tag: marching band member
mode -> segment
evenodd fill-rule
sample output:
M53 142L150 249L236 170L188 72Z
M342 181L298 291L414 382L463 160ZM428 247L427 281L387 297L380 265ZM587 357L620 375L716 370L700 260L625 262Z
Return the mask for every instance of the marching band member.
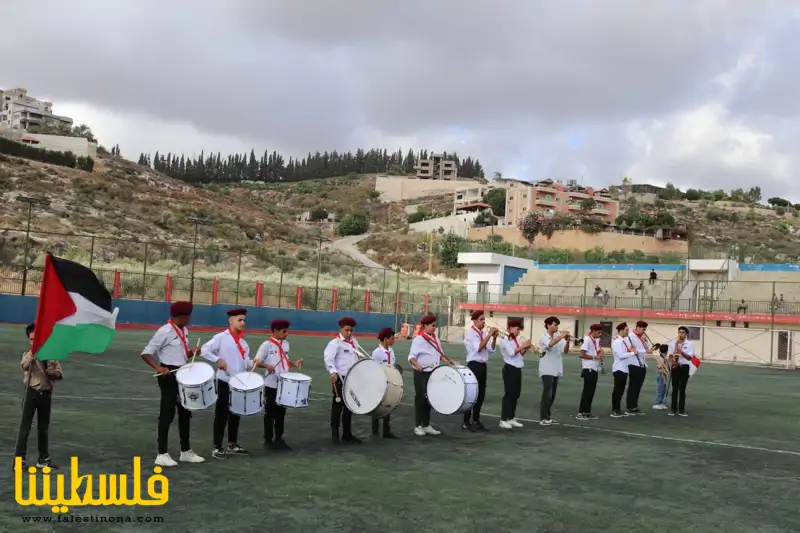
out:
M170 320L157 330L141 354L142 359L159 374L157 379L160 390L160 405L158 423L158 450L155 465L166 467L177 466L177 462L168 454L168 439L170 426L174 419L176 410L178 417L178 429L181 449L180 462L201 463L206 460L192 451L190 444L190 425L191 413L179 402L179 391L175 371L188 362L188 356L198 354L198 347L190 352L188 341L189 332L187 328L193 309L193 304L185 301L174 302L170 307Z
M35 414L37 423L38 458L36 464L37 468L49 467L54 470L58 468L51 460L48 448L53 382L63 379L62 367L58 360L46 361L37 360L32 352L34 338L35 324L29 324L25 331L31 348L24 353L21 362L21 366L24 375L23 379L27 386L23 400L22 415L15 452L15 457L20 457L24 469L26 462L28 439Z
M427 399L427 385L432 371L443 361L448 364L458 365L458 363L449 359L444 353L438 340L435 335L437 319L435 315L429 314L420 320L420 333L412 341L408 360L414 369L415 405L415 419L416 425L414 432L417 436L432 435L437 435L441 433L430 425L430 417L431 407Z
M349 370L359 359L358 342L353 335L353 331L356 326L356 321L349 317L343 317L338 323L341 332L330 341L324 351L324 360L326 367L330 374L333 390L330 421L333 443L337 445L340 441L339 429L340 422L343 428L341 441L349 443L361 443L361 440L352 434L352 413L347 407L343 399L343 384Z
M265 445L277 450L291 450L283 439L286 408L277 404L277 391L279 376L293 367L301 367L303 363L303 357L293 362L289 360L288 355L290 348L287 340L290 324L286 319L275 319L270 325L271 337L260 346L254 360L254 364L258 367L265 368L267 372L264 377L265 389L264 437Z
M597 384L600 367L599 361L603 359L604 355L602 348L600 347L599 340L602 335L603 327L600 323L591 325L589 334L584 339L580 351L580 356L582 367L581 376L583 380L583 388L581 396L578 415L576 417L577 420L590 420L598 418L592 415L592 404Z
M665 403L667 388L667 374L669 367L668 361L669 347L666 343L659 346L659 353L655 353L653 357L657 359L657 367L658 371L657 376L657 390L653 405L653 410L664 410L668 409Z
M480 411L485 398L485 393L487 378L487 364L489 356L496 351L497 338L499 331L493 327L484 337L485 317L483 310L476 310L470 315L474 325L465 331L464 339L467 355L467 365L476 377L478 384L478 395L475 403L471 409L464 413L463 417L462 429L470 431L488 431L480 421Z
M612 342L612 351L614 359L613 368L614 385L612 393L612 411L610 416L613 418L621 418L627 415L621 411L621 401L628 383L629 363L631 359L636 357L636 353L632 347L628 337L629 331L627 323L623 322L617 325L617 330L618 334Z
M253 363L249 355L249 347L244 338L246 308L235 308L227 312L229 327L224 331L217 334L202 346L200 354L204 359L217 364L216 380L218 395L218 399L215 405L213 431L214 449L211 457L218 459L226 459L228 454L237 454L248 455L247 451L238 444L238 435L240 416L229 411L230 395L230 379L237 374L252 368ZM228 445L227 450L221 445L225 433L226 425L228 432Z
M507 323L508 329L508 337L499 341L504 363L502 371L504 386L504 395L502 401L500 428L507 429L523 427L515 418L515 413L519 397L521 393L522 371L524 364L523 358L532 345L530 340L519 344L518 337L523 328L523 322L519 319L509 319Z
M633 334L628 337L630 345L636 353L636 357L629 360L629 382L626 404L626 413L637 415L641 415L645 413L638 408L638 401L643 384L645 380L647 367L646 358L650 350L649 344L646 334L648 323L642 320L638 320L634 329Z
M396 358L392 346L395 340L395 333L391 327L385 327L378 333L377 338L381 344L372 352L372 358L376 361L390 365L396 365ZM386 415L383 419L383 438L392 439L397 439L397 436L391 432L390 425L390 415ZM379 432L379 420L376 418L372 418L372 434L377 436Z
M671 375L672 387L672 391L671 406L669 416L689 416L685 411L686 392L686 388L689 378L691 361L695 354L693 343L686 338L690 330L685 326L678 327L678 339L669 343L668 351L674 361L677 357L677 365L673 366Z
M543 386L540 409L540 425L547 426L555 422L551 417L551 408L555 398L559 377L563 375L563 355L569 351L570 343L570 335L566 330L558 333L559 319L552 315L544 321L546 331L540 339L539 346L541 353L539 364L539 373Z

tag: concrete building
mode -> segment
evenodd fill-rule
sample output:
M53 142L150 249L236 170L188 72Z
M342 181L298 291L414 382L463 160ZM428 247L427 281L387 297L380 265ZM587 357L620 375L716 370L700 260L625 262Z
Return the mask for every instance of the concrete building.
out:
M539 211L552 215L559 213L566 213L576 214L582 212L581 201L591 198L595 200L595 208L591 210L591 214L609 223L616 221L619 211L619 202L611 198L607 191L603 190L596 191L590 188L583 187L572 181L565 185L549 179L533 183L515 181L509 182L506 198L506 224L514 226L530 212Z
M398 202L440 195L453 195L457 189L475 186L478 182L471 179L452 180L428 179L421 179L414 177L384 176L377 176L374 190L379 193L381 202Z
M53 102L41 101L27 95L27 90L22 87L9 90L0 90L0 129L27 130L31 126L63 126L72 127L74 121L68 117L53 114Z
M454 180L458 179L458 173L455 160L446 159L444 154L431 154L429 159L420 160L419 164L415 166L416 174L417 178L422 179L450 180Z
M42 149L47 150L65 152L72 152L74 155L79 156L96 158L97 154L97 143L88 141L86 138L65 136L37 134L27 132L23 130L0 130L0 135L7 138Z

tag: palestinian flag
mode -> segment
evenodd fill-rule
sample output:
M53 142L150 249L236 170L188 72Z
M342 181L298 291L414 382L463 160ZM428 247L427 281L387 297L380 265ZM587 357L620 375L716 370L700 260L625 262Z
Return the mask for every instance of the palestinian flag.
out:
M690 362L689 369L689 377L692 377L697 371L701 363L701 361L698 357L694 356L693 356Z
M69 353L79 352L88 353L103 353L113 340L118 309L112 309L112 300L111 295L90 269L74 262L57 258L49 254L46 257L35 322L35 329L32 350L38 360L64 360Z

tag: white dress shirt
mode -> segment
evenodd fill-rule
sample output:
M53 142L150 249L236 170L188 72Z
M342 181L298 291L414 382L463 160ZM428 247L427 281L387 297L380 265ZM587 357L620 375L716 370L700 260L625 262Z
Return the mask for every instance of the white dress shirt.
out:
M516 351L519 347L517 342L509 337L497 340L503 359L504 363L517 368L524 368L524 357L520 354L516 353Z
M693 342L688 339L684 341L683 346L681 352L685 355L693 357L695 354ZM675 347L678 340L674 340L669 343L669 348L668 355L671 355L675 353ZM686 360L683 356L679 360L679 365L687 366L691 365L691 359Z
M435 368L439 366L441 359L441 355L439 351L420 334L413 339L410 349L408 360L410 362L415 359L422 368L424 372L430 372ZM436 337L431 337L434 343L441 349L441 345L439 341Z
M234 338L231 334L229 329L215 335L201 347L200 356L215 364L220 358L226 363L228 371L217 369L216 378L229 383L231 376L252 369L253 363L249 355L249 346L243 338L239 342L245 354L241 355Z
M614 358L612 373L619 371L628 374L629 372L628 367L636 358L636 354L628 338L618 336L614 338L612 345L612 351Z
M542 376L548 375L558 377L563 375L563 357L565 346L567 341L563 339L551 347L548 345L558 333L551 335L546 332L541 337L539 343L539 347L542 353L539 363L539 375Z
M155 357L161 365L178 366L182 366L187 363L188 336L189 334L187 327L182 328L186 345L179 335L178 331L174 329L172 324L169 323L162 326L156 331L143 351L141 355L149 354Z
M326 368L330 374L337 373L343 381L350 369L360 358L356 347L360 346L356 338L351 336L350 341L346 341L340 333L329 342L324 351L324 361Z
M377 361L393 365L396 363L396 359L395 354L392 347L383 348L380 344L372 353L372 358Z
M629 364L635 366L647 368L646 360L648 351L646 342L636 334L630 334L628 337L628 342L636 353L637 357L630 359Z
M587 355L594 356L598 356L600 347L599 344L599 340L593 338L588 334L583 340L581 348ZM599 370L599 360L593 360L581 359L582 369L592 370L598 372Z
M479 330L474 326L473 326L465 330L464 339L464 343L466 350L467 356L466 358L467 362L474 361L487 364L489 355L495 353L496 347L492 347L492 340L488 341L484 349L479 350L483 337L486 333Z
M279 341L272 339L261 344L255 357L255 361L262 361L266 364L273 366L274 372L267 372L264 377L265 386L270 388L277 389L279 378L281 374L289 370L289 361L288 356L290 348L288 340ZM282 348L285 358L280 357Z

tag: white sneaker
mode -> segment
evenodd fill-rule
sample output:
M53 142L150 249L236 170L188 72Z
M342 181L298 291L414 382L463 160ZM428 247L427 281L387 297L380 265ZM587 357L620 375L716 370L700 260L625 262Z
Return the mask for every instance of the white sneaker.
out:
M507 422L514 428L519 428L523 427L523 424L522 424L515 420L517 419L512 419Z
M173 467L179 464L173 459L171 457L169 453L165 454L158 454L155 461L155 465L165 467Z
M540 420L539 424L543 426L548 426L552 424L551 420L547 419L544 419Z
M499 427L503 429L512 429L513 427L510 423L510 421L500 421L499 423Z
M439 435L442 433L431 426L428 426L423 428L424 433L430 435Z
M422 427L418 426L419 427L415 427L414 432L415 435L421 436L425 436L427 434L426 433Z
M181 462L196 463L201 463L206 462L204 458L197 455L191 450L186 451L182 451L179 459Z

